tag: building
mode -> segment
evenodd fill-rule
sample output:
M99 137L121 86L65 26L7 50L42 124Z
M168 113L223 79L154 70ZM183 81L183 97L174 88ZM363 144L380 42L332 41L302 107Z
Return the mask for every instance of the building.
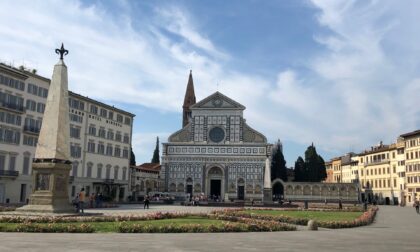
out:
M138 201L143 200L145 196L152 192L161 192L165 189L164 185L164 181L160 177L161 165L158 163L144 163L138 166L131 166L131 179L132 199Z
M72 166L69 188L69 197L74 197L77 191L84 187L87 193L102 192L105 196L117 200L123 200L128 196L129 166L133 119L135 115L100 102L69 91L70 147ZM46 102L50 80L31 72L0 64L0 203L26 203L32 188L31 168Z
M407 204L411 206L415 200L420 200L420 129L415 131L403 134L400 136L403 141L405 149L405 172L404 176L400 176L406 178L406 193L405 197Z
M341 157L341 172L342 176L341 178L341 182L346 183L359 183L358 170L358 160L357 155L356 157L354 153L349 153L344 156Z
M187 101L195 101L192 74L190 73L183 109L184 113L183 128L171 135L167 143L163 143L162 166L162 177L165 181L165 189L170 192L179 196L202 194L210 197L214 196L221 200L248 200L253 199L262 200L263 196L265 162L271 153L271 145L267 143L266 137L249 126L243 116L244 106L219 92L213 94L194 104ZM188 123L184 125L185 118ZM185 103L190 106L186 108Z
M325 161L326 172L327 176L325 180L323 181L326 183L333 183L333 172L332 161L327 161L326 163Z
M372 148L359 154L359 160L360 180L362 188L364 188L365 195L370 201L370 194L372 194L375 199L381 203L390 204L398 204L401 199L401 190L400 188L397 170L398 159L397 144L395 143L389 145L385 145L381 143L376 146L370 147Z
M342 176L341 161L341 157L338 157L331 159L331 164L333 172L333 178L332 182L334 183L338 183L342 182Z

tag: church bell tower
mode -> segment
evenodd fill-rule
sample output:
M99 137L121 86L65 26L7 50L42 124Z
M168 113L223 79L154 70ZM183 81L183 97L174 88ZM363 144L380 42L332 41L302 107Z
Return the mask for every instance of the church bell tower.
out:
M190 106L194 105L196 103L196 99L194 89L194 87L192 75L192 71L190 69L190 72L187 87L184 99L183 108L183 122L182 127L185 127L188 123L191 117L191 113Z

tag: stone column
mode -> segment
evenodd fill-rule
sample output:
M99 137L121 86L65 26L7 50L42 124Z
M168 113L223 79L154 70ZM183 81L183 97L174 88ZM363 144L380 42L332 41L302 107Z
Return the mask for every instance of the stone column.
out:
M264 187L263 191L264 191L263 201L265 204L269 204L272 203L272 195L271 176L271 163L268 156L267 156L265 164L264 179Z

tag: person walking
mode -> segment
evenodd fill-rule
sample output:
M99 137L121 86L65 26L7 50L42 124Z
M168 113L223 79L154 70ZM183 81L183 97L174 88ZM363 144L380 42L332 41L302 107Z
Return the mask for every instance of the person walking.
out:
M341 211L343 207L342 206L342 201L340 198L338 204L339 202L339 208Z
M416 200L414 204L415 209L417 214L420 214L419 210L420 206L420 204L419 200Z
M82 188L79 194L79 213L81 210L81 213L84 213L84 207L85 195L84 188Z
M149 197L147 194L144 200L144 209L147 209L145 208L149 209L149 204L150 202Z

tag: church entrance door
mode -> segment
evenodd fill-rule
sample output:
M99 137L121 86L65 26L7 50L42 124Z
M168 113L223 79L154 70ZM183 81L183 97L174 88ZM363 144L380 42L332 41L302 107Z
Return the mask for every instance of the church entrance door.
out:
M193 186L191 185L187 185L187 193L191 198L193 194L192 195L193 190Z
M217 196L215 197L220 198L221 194L221 180L211 180L210 187L210 195L213 196Z
M238 200L244 200L244 193L245 189L243 188L246 188L242 185L241 185L239 186L238 187Z

